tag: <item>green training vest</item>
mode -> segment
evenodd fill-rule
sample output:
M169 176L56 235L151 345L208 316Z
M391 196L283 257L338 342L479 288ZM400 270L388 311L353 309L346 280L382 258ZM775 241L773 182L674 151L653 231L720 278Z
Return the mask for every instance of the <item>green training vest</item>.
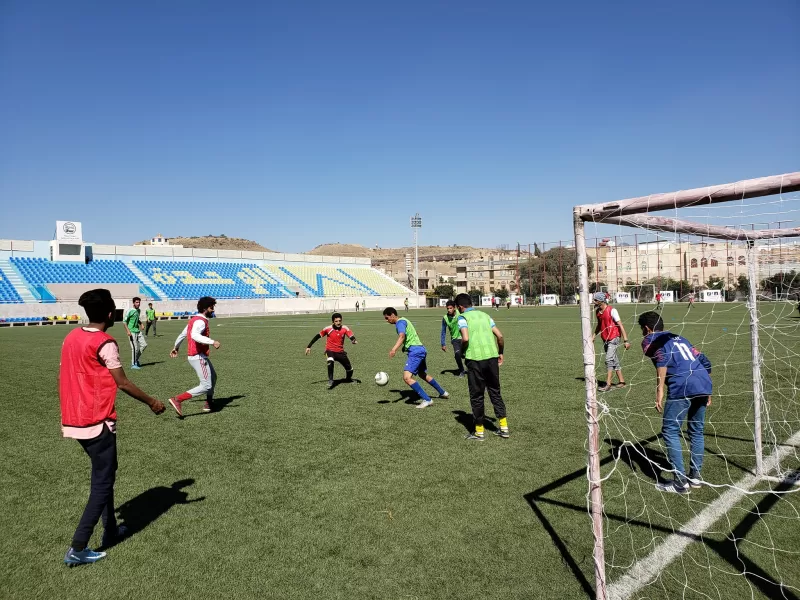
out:
M135 309L130 309L125 318L125 321L130 332L133 333L139 333L140 315L139 310Z
M447 314L444 315L444 320L450 332L451 340L461 339L460 329L458 326L458 318L459 316L457 312L452 318Z
M405 318L399 318L398 322L402 321L406 321L406 326L405 337L403 345L403 351L407 351L409 347L414 346L421 346L423 345L420 340L412 323Z
M148 321L154 321L155 319L156 311L153 309L148 309L146 312L147 317Z
M469 338L465 354L465 358L469 360L485 360L499 357L496 340L491 327L491 318L488 314L475 310L471 310L461 314L467 320L468 328Z

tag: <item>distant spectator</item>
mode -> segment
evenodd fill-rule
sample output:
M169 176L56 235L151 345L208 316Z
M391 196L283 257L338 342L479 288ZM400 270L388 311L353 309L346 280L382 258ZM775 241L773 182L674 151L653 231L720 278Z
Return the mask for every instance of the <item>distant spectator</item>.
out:
M156 314L152 303L148 303L148 308L146 311L146 323L145 336L148 337L150 328L152 327L154 337L157 337L156 325L157 321Z

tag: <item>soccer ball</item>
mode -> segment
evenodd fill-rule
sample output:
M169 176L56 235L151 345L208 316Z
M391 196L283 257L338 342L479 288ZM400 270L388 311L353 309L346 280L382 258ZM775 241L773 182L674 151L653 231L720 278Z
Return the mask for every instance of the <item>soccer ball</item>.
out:
M388 374L384 372L380 372L375 375L375 380L376 384L380 386L384 386L388 384L389 378Z

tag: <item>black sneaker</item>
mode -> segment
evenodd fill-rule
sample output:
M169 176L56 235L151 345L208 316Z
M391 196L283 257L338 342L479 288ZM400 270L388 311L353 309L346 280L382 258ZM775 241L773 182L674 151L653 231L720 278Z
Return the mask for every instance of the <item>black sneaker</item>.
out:
M485 438L484 434L477 434L473 432L465 437L466 440L484 442Z
M510 433L508 429L509 428L502 429L504 428L496 429L493 433L498 436L502 438L507 439L510 437Z

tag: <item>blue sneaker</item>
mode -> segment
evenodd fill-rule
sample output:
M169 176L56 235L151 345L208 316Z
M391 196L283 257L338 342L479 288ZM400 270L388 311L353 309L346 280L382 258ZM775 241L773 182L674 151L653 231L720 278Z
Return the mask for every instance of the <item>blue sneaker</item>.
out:
M142 368L140 366L136 364L132 364L131 367L132 370L138 370Z
M98 561L106 556L106 552L96 552L87 547L83 550L77 551L70 547L67 552L64 558L64 563L69 567L71 567L83 564L90 564Z

